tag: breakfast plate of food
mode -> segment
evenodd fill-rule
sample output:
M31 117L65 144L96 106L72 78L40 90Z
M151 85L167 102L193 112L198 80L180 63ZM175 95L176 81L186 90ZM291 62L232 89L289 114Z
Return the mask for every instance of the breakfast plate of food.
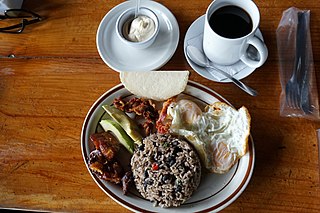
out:
M81 148L84 161L91 176L98 186L116 202L129 209L136 212L179 212L220 211L234 201L244 190L249 182L253 171L255 156L253 140L250 134L250 115L246 107L236 109L224 98L212 90L198 83L188 80L189 71L157 71L155 72L120 72L120 78L122 83L112 88L105 93L93 104L84 121L81 136ZM168 89L162 86L167 85Z

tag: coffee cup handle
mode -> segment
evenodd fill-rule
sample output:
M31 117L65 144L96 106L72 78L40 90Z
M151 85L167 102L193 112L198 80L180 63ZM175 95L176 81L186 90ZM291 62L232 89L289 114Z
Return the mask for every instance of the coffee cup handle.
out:
M255 36L253 37L247 41L246 49L244 49L242 56L241 55L240 60L246 64L247 66L255 68L262 66L265 62L268 56L268 50L265 44L262 40ZM258 55L259 53L260 58L257 62L257 60L254 60L248 56L247 52L248 48L248 44L249 45L255 46L253 47L256 48Z

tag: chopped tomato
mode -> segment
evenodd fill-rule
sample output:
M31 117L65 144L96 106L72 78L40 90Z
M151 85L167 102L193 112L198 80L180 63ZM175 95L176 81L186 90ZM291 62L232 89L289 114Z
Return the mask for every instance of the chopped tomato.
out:
M157 163L153 163L152 166L152 170L158 170L159 168L158 164Z

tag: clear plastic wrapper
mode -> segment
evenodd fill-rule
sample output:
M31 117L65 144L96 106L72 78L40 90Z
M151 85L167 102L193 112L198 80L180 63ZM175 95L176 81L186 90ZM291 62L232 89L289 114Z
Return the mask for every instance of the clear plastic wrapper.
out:
M276 33L279 64L280 79L282 90L280 97L280 116L291 117L300 117L315 120L319 120L319 111L318 94L315 75L310 29L310 10L300 10L294 7L292 7L284 11L278 27Z

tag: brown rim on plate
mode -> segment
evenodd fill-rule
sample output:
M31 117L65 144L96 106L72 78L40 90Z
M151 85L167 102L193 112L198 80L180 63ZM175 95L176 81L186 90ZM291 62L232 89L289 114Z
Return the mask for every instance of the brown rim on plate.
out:
M97 177L93 174L88 167L87 161L89 156L88 157L88 153L92 150L87 150L87 148L84 144L87 139L86 136L85 131L88 127L90 119L95 111L104 100L108 97L114 94L120 90L124 89L124 85L120 84L110 89L110 90L105 93L93 104L88 113L85 119L82 130L81 135L81 146L83 158L85 162L87 168L91 176L100 188L115 201L124 206L132 210L143 212L153 212L141 208L130 203L126 201L119 196L114 193ZM248 153L249 151L249 162L244 177L241 182L235 190L229 196L219 203L206 209L202 209L198 212L207 211L213 211L217 210L224 205L230 204L232 200L236 198L236 195L242 190L244 190L244 186L249 182L253 168L254 161L253 140L250 134L248 146L249 145ZM233 106L227 101L223 97L212 90L198 83L192 81L188 81L188 85L196 88L203 91L219 100ZM237 163L236 168L229 181L217 192L206 197L189 203L185 203L184 205L193 205L200 202L204 201L220 193L223 189L227 187L233 179L238 170L240 159ZM203 100L198 97L193 96L189 94L188 95L194 98L207 104L211 104Z

